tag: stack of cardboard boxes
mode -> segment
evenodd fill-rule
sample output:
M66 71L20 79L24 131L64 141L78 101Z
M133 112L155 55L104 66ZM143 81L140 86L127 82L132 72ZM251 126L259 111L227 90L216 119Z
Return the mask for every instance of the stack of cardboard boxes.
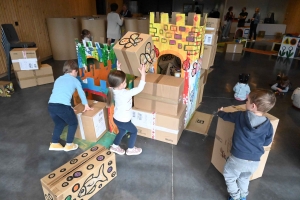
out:
M22 89L25 88L46 84L55 82L54 81L52 67L47 64L43 64L42 66L40 59L39 60L38 48L16 48L10 51L14 72L18 83Z
M234 123L229 122L219 118L218 121L212 156L211 162L216 168L219 172L223 173L223 171L227 158L231 155L230 152L232 144L232 140L234 129ZM250 179L251 180L256 179L262 176L267 160L269 153L271 149L272 143L268 146L264 147L265 152L261 157L259 166ZM274 138L279 120L279 119L265 112L264 116L266 116L270 121L272 125L273 129L273 138ZM228 112L245 111L245 105L241 105L237 106L231 106L223 108L224 112Z
M184 87L184 79L160 74L147 74L145 87L143 91L134 97L134 102L132 122L138 128L138 135L173 144L177 144L182 132L184 128L184 119L186 108L182 100L182 95ZM137 78L134 82L135 87L139 84L141 78Z

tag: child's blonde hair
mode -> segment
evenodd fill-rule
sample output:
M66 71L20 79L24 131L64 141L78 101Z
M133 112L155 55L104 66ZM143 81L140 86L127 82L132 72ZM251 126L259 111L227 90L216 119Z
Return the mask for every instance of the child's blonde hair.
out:
M113 101L113 88L117 88L118 87L124 82L126 78L126 74L122 71L118 70L113 70L115 71L111 71L108 76L108 83L110 87L109 88L107 96L107 107L110 107Z
M69 60L65 62L63 68L63 72L64 74L69 73L70 73L74 70L78 71L79 69L78 65L77 64L74 60Z
M256 106L258 111L263 112L263 113L267 112L273 108L276 102L276 98L274 92L270 91L272 90L262 89L257 89L251 92L250 93L248 97L250 101L250 103L254 103Z

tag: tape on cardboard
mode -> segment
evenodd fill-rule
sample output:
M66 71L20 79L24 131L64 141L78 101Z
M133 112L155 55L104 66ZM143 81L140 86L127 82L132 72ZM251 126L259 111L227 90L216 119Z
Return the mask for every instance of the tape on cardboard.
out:
M154 110L155 106L154 101L157 101L171 104L176 105L178 104L178 101L176 100L170 99L163 97L154 96L149 94L139 93L141 94L137 94L136 97L147 99L153 100L152 101L152 110Z
M153 86L152 96L150 97L156 97L157 93L157 85L159 81L163 78L163 75L161 75L154 81ZM151 106L151 110L155 110L155 104L153 100L152 99Z
M128 58L127 56L126 49L128 48L123 47L121 51L125 60L127 66L129 70L130 74L133 74L133 71Z

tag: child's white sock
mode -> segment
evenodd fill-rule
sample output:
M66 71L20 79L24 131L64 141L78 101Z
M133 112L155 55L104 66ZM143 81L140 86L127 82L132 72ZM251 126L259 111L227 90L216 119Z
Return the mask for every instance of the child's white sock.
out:
M66 143L66 145L72 145L72 143Z
M133 150L133 148L128 148L129 151Z

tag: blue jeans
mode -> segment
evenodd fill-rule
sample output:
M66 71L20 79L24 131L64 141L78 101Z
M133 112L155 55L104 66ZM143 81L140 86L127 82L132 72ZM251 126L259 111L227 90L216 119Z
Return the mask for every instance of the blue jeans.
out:
M114 123L115 123L119 130L119 133L117 134L113 143L116 145L119 145L124 135L129 131L130 137L128 141L128 148L132 148L134 147L137 136L137 129L133 123L131 121L127 122L121 122L114 119Z
M71 106L69 106L61 104L53 103L49 103L48 106L48 110L52 119L53 120L55 125L52 138L52 143L58 143L60 139L60 136L65 126L68 125L68 128L67 143L72 143L74 139L74 137L78 124L77 118Z
M250 176L255 172L258 167L259 163L259 161L250 161L237 158L231 155L228 159L224 167L224 171L223 173L227 187L227 190L230 195L233 199L239 199L242 197L246 197L248 194L248 189Z
M229 21L227 21L227 23L224 28L223 31L222 36L224 37L228 37L228 36L230 32L231 24L231 20Z

